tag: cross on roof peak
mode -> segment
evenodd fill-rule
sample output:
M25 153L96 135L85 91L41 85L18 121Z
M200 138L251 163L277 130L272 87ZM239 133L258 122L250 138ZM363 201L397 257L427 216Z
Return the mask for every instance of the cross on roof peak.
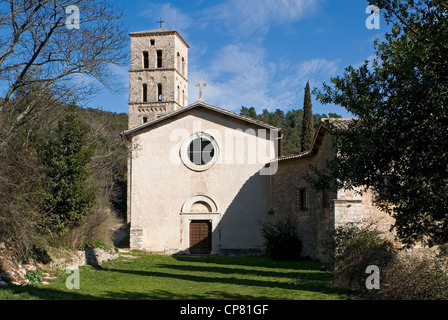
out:
M162 29L162 24L166 22L164 20L163 22L161 17L159 21L156 22L160 24L160 29Z
M208 85L201 79L200 79L199 83L196 84L197 87L199 87L199 99L198 101L204 102L203 93L203 87Z

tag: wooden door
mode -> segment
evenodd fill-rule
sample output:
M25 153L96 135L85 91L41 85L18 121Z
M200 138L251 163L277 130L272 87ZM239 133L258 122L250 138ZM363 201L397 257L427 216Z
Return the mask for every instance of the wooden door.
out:
M212 245L212 226L210 221L206 220L198 220L190 222L190 254L210 254Z

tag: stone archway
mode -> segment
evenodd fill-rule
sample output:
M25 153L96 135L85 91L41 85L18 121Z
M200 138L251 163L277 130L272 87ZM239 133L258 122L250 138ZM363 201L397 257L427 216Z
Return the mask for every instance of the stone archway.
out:
M182 228L181 232L182 236L182 249L185 254L215 254L219 246L219 238L213 230L217 225L220 219L218 207L213 199L205 195L197 195L186 201L182 207L181 213L182 219Z
M182 208L182 214L191 213L218 213L218 208L216 204L210 197L203 195L197 195L185 202Z

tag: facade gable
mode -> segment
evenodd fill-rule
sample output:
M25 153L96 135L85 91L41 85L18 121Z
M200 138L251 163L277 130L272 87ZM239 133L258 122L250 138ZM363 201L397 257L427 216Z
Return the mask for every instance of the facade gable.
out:
M251 121L207 108L197 106L141 126L126 136L132 144L129 171L128 217L131 224L131 246L136 249L147 249L155 252L170 253L189 253L190 224L199 221L211 221L211 252L223 254L243 250L247 252L261 252L263 245L258 222L265 220L271 208L269 182L271 177L260 174L268 162L277 157L275 144L279 131L269 131L265 127ZM205 138L214 142L214 157L209 166L187 164L185 159L189 157L188 148L194 139ZM260 131L268 135L263 136Z

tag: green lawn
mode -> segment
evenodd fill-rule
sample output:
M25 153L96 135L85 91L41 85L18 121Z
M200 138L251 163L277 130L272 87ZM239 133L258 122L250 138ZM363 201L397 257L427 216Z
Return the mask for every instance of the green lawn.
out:
M199 299L266 300L343 300L356 298L331 287L331 273L320 270L321 263L311 261L272 261L265 257L189 257L152 255L140 252L132 252L125 254L121 254L120 258L108 262L96 269L90 266L80 267L80 289L66 289L65 281L69 275L62 271L58 274L58 279L51 281L50 285L33 285L21 287L8 286L0 288L0 299L149 299L154 300Z

